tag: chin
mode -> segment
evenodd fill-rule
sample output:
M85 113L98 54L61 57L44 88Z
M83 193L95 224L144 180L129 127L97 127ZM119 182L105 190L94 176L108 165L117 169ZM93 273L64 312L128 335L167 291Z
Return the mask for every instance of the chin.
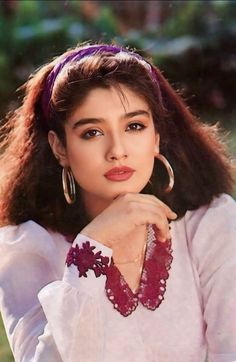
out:
M112 197L113 201L114 200L117 198L121 195L123 195L127 193L140 193L142 191L145 186L143 187L141 187L137 188L139 187L134 188L133 186L133 188L131 187L123 190L119 192L114 193Z

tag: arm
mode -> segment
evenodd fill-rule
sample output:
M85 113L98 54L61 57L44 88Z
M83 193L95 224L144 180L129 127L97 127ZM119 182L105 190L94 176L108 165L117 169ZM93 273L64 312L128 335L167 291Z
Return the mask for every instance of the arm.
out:
M236 202L229 197L225 195L213 201L210 206L201 216L200 222L197 227L193 227L194 223L194 216L190 217L187 224L191 225L188 230L190 245L190 251L199 276L203 299L204 317L206 325L206 336L208 344L208 354L209 362L236 362Z
M61 359L52 337L47 334L47 347L44 355L37 360L36 346L42 344L38 340L38 336L43 336L47 321L38 300L37 295L41 288L51 282L57 279L57 275L46 258L46 255L51 253L52 247L48 233L36 224L26 223L18 226L10 226L0 229L0 255L1 259L0 278L0 308L6 331L13 354L16 362L43 361L49 360L53 362L61 362Z
M129 321L125 326L125 331L122 332L126 319L113 309L112 305L107 299L104 292L105 280L105 275L96 278L92 269L87 274L87 278L78 278L78 271L75 265L66 266L62 280L54 268L58 257L50 234L34 222L33 227L29 228L23 225L16 227L8 227L5 232L1 230L0 235L0 250L1 258L4 262L0 270L1 310L8 337L16 362L41 362L48 361L53 362L104 361L104 346L113 352L114 344L105 344L107 336L111 334L107 329L108 319L106 313L108 307L110 315L115 315L115 328L112 335L112 341L119 335L119 344L129 347L138 360L140 354L144 362L143 349L139 350L137 346L137 340L131 341L126 337L137 333L135 321ZM82 235L78 235L73 245L81 245L87 240L105 255L111 256L111 250L101 244ZM114 361L120 361L120 353L127 353L119 348L114 356Z
M54 244L49 233L37 224L29 222L18 226L11 226L1 229L0 238L0 251L2 263L0 273L1 311L7 334L16 362L41 362L48 361L52 362L69 361L77 361L81 355L81 360L90 361L92 357L98 354L101 344L101 328L100 298L104 291L105 275L98 278L93 277L93 272L86 278L79 279L77 270L74 265L66 266L63 280L58 280L58 276L53 267L53 256L56 261L57 256ZM93 241L97 246L101 246L111 256L111 250ZM75 242L80 243L84 241L83 236L79 235ZM74 348L73 344L77 344L80 340L80 348ZM42 306L39 302L38 295L39 291ZM76 350L77 356L73 355ZM41 306L45 309L45 314Z
M8 227L9 232L2 230L2 247L1 255L11 259L5 267L5 271L2 275L2 280L10 275L14 280L16 272L19 280L17 286L13 284L9 291L10 295L2 288L6 304L3 316L9 336L9 340L15 355L19 356L18 362L40 362L45 360L43 356L47 355L47 350L60 356L61 360L68 362L80 361L93 362L104 361L104 353L109 358L112 353L113 362L123 360L138 360L146 361L146 347L143 342L138 327L137 315L125 318L114 310L105 293L105 274L96 278L93 270L89 270L87 277L79 278L77 267L70 262L65 268L65 272L63 277L63 263L60 255L66 256L66 252L62 253L57 251L53 234L49 234L46 230L33 222L28 222L16 227ZM81 247L84 241L88 241L95 246L97 252L102 252L104 257L110 257L112 253L111 248L122 248L122 239L127 244L127 235L137 228L147 224L156 224L159 237L167 239L169 232L168 219L175 219L176 215L162 202L152 195L136 194L131 193L122 196L117 199L90 223L87 229L88 235L79 234L74 243ZM24 317L29 331L34 334L30 353L26 342L24 347L24 341L27 335L17 338L15 328ZM34 323L30 327L25 313L35 310L35 305L43 316L39 318L42 325L46 328L44 333L39 328L39 322ZM12 268L19 260L20 252L24 261L29 260L30 269L22 275L23 266ZM29 302L26 310L19 314L15 294L19 295L19 305L26 305L29 296ZM134 255L138 254L132 237L130 241ZM12 295L14 303L10 314L8 307ZM28 288L22 288L28 275L30 280ZM37 268L35 262L36 258L41 259ZM14 337L18 341L17 348L13 343ZM126 248L129 259L130 248ZM137 301L132 301L132 309ZM39 300L35 301L39 292ZM59 270L58 265L60 265L60 272L54 273ZM37 275L42 275L42 281ZM19 325L19 331L24 329ZM11 330L12 319L14 324ZM113 295L108 298L112 300Z
M57 281L46 286L39 294L39 299L51 328L52 333L63 361L102 361L104 337L104 328L105 328L103 307L105 296L105 275L100 275L97 279L92 269L87 271L87 277L80 276L77 267L72 264L66 267L62 281ZM95 252L101 251L104 256L111 256L111 250L99 243L83 235L79 234L73 244L74 248L77 244L81 249L84 242L89 241L91 246L96 246Z

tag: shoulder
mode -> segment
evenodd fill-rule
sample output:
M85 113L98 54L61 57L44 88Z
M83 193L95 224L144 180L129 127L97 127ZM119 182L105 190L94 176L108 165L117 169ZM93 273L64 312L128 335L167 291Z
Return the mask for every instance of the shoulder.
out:
M232 230L236 231L236 203L234 199L229 195L225 194L221 194L219 197L215 197L210 204L203 206L196 210L192 211L187 211L184 220L186 226L187 232L192 240L199 229L205 229L208 234L212 231L221 230L221 234L224 231L228 233Z
M35 222L31 220L18 225L11 225L5 226L0 228L0 253L21 253L32 253L47 259L54 256L58 251L63 250L68 250L69 246L65 239L61 234L52 232L47 230L43 227Z
M190 254L198 267L199 271L208 270L208 272L215 270L223 265L236 264L236 203L233 198L225 194L223 194L218 197L213 199L211 203L196 210L187 212L184 219L186 233Z

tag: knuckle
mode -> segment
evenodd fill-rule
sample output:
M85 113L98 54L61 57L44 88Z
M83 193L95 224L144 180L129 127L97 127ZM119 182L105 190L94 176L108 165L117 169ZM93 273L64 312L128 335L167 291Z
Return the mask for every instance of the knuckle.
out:
M137 206L136 208L136 203L130 200L129 200L127 204L126 209L127 213L130 214L132 213L136 210Z
M168 223L162 218L158 220L158 227L163 231L165 231L167 228Z
M123 199L126 201L129 201L131 198L131 193L126 193L123 195Z
M152 195L151 194L151 198L155 201L161 202L156 196Z

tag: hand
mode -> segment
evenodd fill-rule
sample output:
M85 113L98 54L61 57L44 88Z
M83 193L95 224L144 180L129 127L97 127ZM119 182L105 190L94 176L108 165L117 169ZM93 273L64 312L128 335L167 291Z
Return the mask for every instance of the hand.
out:
M151 224L155 224L159 232L158 236L160 241L164 241L170 238L170 234L168 220L174 220L177 216L169 207L153 195L134 193L126 193L128 194L121 195L117 198L102 212L91 221L80 233L100 242L106 246L113 248L130 233L140 226Z

